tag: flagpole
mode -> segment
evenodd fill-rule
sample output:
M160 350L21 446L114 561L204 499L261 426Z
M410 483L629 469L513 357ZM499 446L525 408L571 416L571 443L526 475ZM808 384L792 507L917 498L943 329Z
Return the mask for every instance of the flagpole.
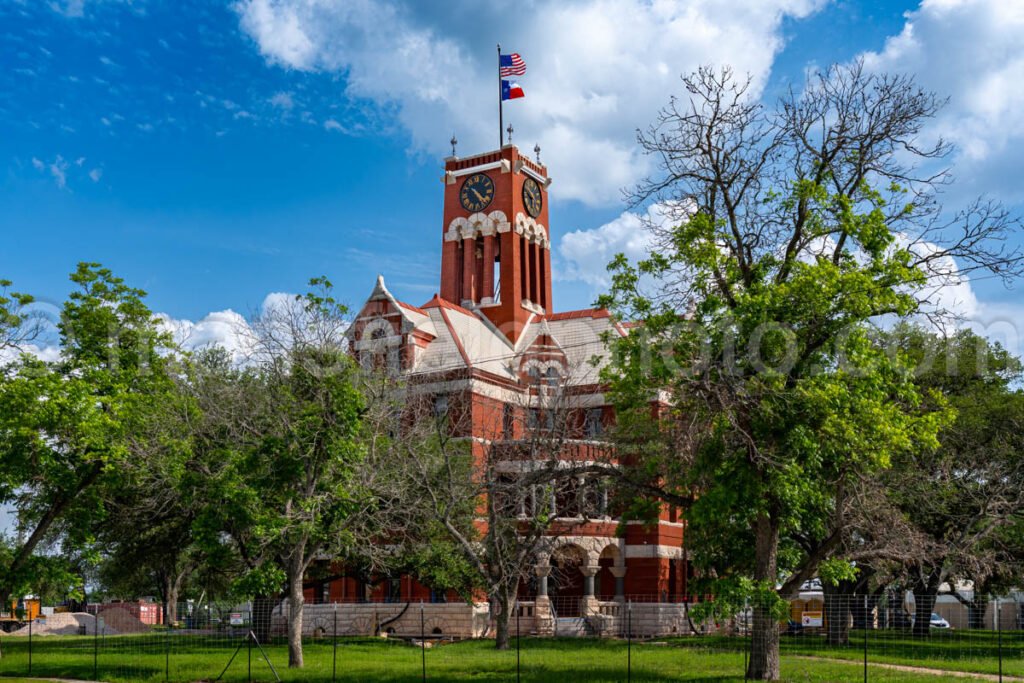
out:
M500 44L497 45L498 63L498 83L499 105L499 144L498 146L499 152L502 148L503 115L503 98L501 72L501 49Z

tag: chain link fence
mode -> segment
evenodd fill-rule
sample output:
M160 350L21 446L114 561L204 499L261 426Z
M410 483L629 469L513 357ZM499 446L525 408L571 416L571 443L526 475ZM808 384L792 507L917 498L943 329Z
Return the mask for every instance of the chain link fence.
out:
M1024 611L1020 595L963 602L942 597L933 605L916 603L910 596L810 595L789 602L789 614L758 629L758 611L749 607L696 620L692 603L660 601L657 596L632 596L614 601L561 596L544 601L522 601L514 608L508 650L497 650L486 606L460 603L357 602L305 605L302 642L303 668L289 668L287 606L214 603L178 605L175 625L163 624L162 614L146 617L133 604L94 605L85 613L42 614L32 619L4 621L10 631L0 636L0 677L38 677L119 682L274 681L662 681L745 681L753 660L760 661L755 634L769 634L778 640L781 679L796 681L933 681L964 677L996 681L1024 681Z

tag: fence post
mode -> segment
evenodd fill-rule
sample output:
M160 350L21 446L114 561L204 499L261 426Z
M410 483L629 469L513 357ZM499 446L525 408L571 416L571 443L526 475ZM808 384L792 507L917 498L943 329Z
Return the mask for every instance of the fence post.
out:
M33 620L30 618L29 621L28 646L28 673L31 677L32 671L32 643L33 629L32 631ZM31 617L31 613L28 614Z
M247 650L248 666L248 682L252 683L251 655L252 653L252 642L255 636L251 628L246 635Z
M868 683L868 620L869 614L868 605L868 597L865 593L863 597L864 604L862 626L863 624L863 677L864 683Z
M631 651L632 629L632 602L630 599L627 603L627 682L631 681Z
M169 625L165 625L166 629L165 644L165 679L166 683L169 683L169 668L170 654L171 634Z
M517 683L521 680L520 665L520 639L521 635L520 628L520 611L521 613L518 597L516 603L516 615L517 643L516 656L517 654L516 663L516 679Z
M425 616L423 600L421 598L421 651L422 673L422 679L424 682L427 680L426 673L425 644Z
M98 675L98 658L99 636L100 627L99 622L99 607L97 604L97 609L95 617L94 630L94 669L93 680L99 680Z
M753 617L753 612L749 605L749 597L744 600L744 616L750 615L747 624L748 634L752 642L754 627ZM743 669L744 683L748 681L748 648L745 639L740 643L743 650Z
M333 621L334 621L333 630L333 642L332 665L332 683L336 682L337 668L337 634L338 636L337 620L338 616L337 611L337 602L333 603L334 610Z
M999 683L1002 683L1003 679L1003 653L1001 631L1001 614L1000 601L998 597L995 598L995 615L997 635L997 640L998 658L999 662L998 667L999 675L998 677Z

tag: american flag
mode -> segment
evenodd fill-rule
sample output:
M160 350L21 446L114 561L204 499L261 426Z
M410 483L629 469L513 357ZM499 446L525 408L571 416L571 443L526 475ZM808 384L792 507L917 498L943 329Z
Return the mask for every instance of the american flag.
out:
M526 70L526 66L525 62L518 53L513 53L509 55L501 55L500 60L500 77L505 78L512 76L520 76L525 74Z

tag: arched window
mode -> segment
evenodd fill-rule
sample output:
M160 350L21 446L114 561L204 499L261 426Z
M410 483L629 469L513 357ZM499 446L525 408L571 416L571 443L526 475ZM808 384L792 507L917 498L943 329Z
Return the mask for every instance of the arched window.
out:
M530 383L534 385L539 384L541 379L541 372L540 368L536 365L532 365L528 371L528 375L530 379Z

